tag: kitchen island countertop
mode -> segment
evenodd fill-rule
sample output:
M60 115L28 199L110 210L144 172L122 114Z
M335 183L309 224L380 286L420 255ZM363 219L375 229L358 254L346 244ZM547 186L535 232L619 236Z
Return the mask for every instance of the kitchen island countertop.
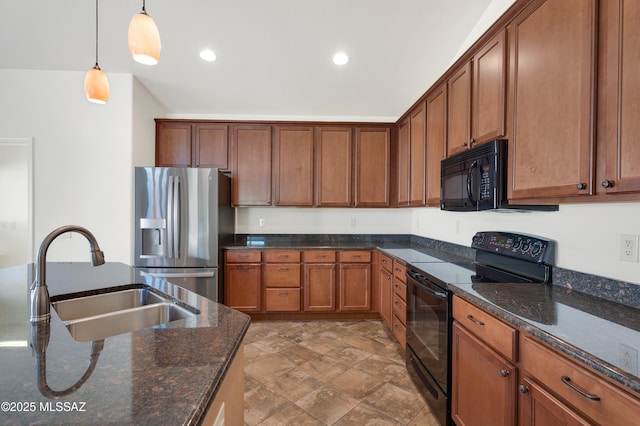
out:
M0 424L100 424L197 424L204 415L220 384L233 358L240 349L250 321L248 316L173 285L162 279L138 276L133 268L119 263L110 263L94 268L88 263L47 263L47 282L51 296L138 283L149 285L199 310L196 316L155 327L105 338L103 349L92 352L92 342L78 342L73 339L55 311L51 311L46 357L37 357L31 347L31 325L29 321L28 288L33 279L33 264L0 270L0 391L0 399L3 403ZM46 381L48 392L39 392L38 379ZM89 375L85 382L81 379L87 371Z

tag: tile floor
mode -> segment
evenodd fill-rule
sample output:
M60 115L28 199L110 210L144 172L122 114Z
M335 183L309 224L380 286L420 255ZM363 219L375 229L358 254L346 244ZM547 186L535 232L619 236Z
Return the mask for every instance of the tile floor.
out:
M283 425L406 425L435 426L437 422L407 374L403 350L380 320L360 320L356 321L317 321L299 322L277 321L256 321L251 324L245 339L245 426Z

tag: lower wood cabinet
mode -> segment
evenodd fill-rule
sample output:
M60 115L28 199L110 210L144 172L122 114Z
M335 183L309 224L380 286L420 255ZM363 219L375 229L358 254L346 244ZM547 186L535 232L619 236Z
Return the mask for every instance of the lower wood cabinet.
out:
M457 426L485 425L498 426L502 425L507 426L516 424L516 398L517 374L516 367L499 355L483 342L462 327L455 321L453 327L452 378L452 418Z
M336 267L335 263L329 264L305 264L304 269L304 311L335 311L336 307Z
M262 288L261 283L261 264L227 264L225 268L225 284L224 301L227 306L245 312L257 312L262 310L261 301Z
M524 377L520 382L519 389L519 419L518 424L523 426L528 425L534 426L559 425L576 426L581 425L590 425L590 423L576 413L574 411L528 377Z
M225 291L224 304L244 312L265 314L272 313L315 313L319 314L366 313L372 311L372 252L368 250L342 250L338 251L325 249L311 250L243 250L235 249L225 251Z

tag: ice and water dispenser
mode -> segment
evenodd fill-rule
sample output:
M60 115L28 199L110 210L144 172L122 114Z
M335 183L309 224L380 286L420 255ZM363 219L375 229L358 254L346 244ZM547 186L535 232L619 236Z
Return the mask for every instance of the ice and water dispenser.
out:
M167 223L166 219L146 218L141 218L140 221L141 243L142 243L140 256L144 258L161 257L167 257L168 241Z

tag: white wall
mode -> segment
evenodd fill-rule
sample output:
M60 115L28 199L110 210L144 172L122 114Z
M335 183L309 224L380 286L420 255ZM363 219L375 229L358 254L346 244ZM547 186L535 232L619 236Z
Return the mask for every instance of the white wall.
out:
M411 211L407 209L371 209L349 208L278 208L254 207L252 208L238 208L236 219L236 232L240 234L355 234L411 234ZM260 227L259 219L264 219L264 226Z
M0 137L34 137L34 238L37 250L40 242L50 231L62 225L73 224L84 226L94 233L108 261L130 262L132 246L131 193L134 126L131 119L135 116L132 101L134 81L130 74L107 73L110 86L110 99L106 105L92 104L85 99L83 91L84 72L17 70L0 69ZM69 238L61 238L52 243L48 259L60 261L89 261L88 246L84 238L76 234ZM152 153L154 138L135 143L150 144ZM154 132L153 122L145 124L150 127L147 133ZM140 161L149 151L141 148Z

